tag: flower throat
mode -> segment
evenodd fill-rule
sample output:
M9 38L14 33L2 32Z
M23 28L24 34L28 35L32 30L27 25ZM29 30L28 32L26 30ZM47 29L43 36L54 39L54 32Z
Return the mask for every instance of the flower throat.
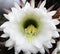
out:
M38 25L36 21L32 19L29 19L25 21L23 26L25 30L26 35L27 33L27 38L30 39L32 39L37 33Z

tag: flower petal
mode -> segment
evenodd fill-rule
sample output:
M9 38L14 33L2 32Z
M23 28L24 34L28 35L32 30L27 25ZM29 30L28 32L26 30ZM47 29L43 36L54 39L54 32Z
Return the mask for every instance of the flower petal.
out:
M48 12L48 14L50 17L54 15L56 12L57 11L50 11L52 12Z
M54 24L57 25L60 23L57 19L53 19Z
M31 0L30 3L31 3L31 7L33 7L34 9L35 5L35 0Z
M48 41L44 43L44 46L48 48L52 48L52 45L50 41Z
M6 34L2 34L1 37L5 38L10 36Z
M57 31L53 31L52 34L53 38L58 38L59 37L59 33Z
M6 40L5 46L8 47L10 47L14 45L14 40L13 42L10 38L7 42Z
M56 43L54 39L49 40L52 42L50 43Z
M15 2L14 3L15 9L16 7L19 11L21 9L19 5Z
M43 9L46 3L46 0L44 0L40 6L39 8L41 9L42 7Z
M10 21L14 19L14 17L12 13L10 12L8 15L6 14L3 15L7 18L6 19L10 20Z

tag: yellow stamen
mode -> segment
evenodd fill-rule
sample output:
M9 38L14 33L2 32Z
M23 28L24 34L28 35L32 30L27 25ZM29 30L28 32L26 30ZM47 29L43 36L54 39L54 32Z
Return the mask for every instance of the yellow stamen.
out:
M34 27L34 25L30 25L26 28L25 29L25 33L27 34L26 37L30 40L32 40L37 33L37 29L38 28Z

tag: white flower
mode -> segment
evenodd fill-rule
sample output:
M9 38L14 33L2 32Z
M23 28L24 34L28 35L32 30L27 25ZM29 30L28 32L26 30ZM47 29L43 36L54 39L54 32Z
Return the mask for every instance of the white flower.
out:
M14 45L15 49L15 54L17 54L22 50L23 50L25 54L31 54L31 52L35 54L39 51L43 54L45 53L44 47L51 48L52 46L51 42L52 43L55 43L55 40L52 39L52 37L57 38L55 37L59 37L59 35L56 29L57 29L55 25L56 25L60 22L58 20L54 19L52 19L52 15L53 15L57 12L55 11L47 12L46 8L44 6L46 2L47 1L43 1L43 2L40 6L39 8L34 8L34 5L33 0L32 0L32 4L31 5L27 2L25 6L21 8L15 3L15 7L11 8L12 10L13 11L8 14L4 14L4 16L10 21L8 21L1 25L2 28L5 28L3 29L4 33L1 37L5 37L3 38L7 37L11 37L10 38L7 42L6 40L5 46L10 48L8 49L11 49Z
M60 54L60 41L58 41L56 49L51 53L53 54Z

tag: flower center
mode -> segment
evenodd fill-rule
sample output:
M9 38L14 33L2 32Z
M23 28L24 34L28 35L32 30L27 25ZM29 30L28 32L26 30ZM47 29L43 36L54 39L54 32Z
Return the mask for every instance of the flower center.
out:
M25 37L31 41L32 40L38 35L42 28L42 22L40 20L40 16L33 14L26 14L28 15L24 16L19 24L20 24L20 30L23 32ZM21 30L21 29L22 29L23 30Z
M37 35L38 29L39 25L38 27L38 22L36 20L32 19L29 19L25 21L23 25L26 36L29 40L31 40Z
M38 22L37 24L36 20L32 19L28 19L24 22L23 27L26 28L31 25L32 25L37 28L38 26Z
M37 33L37 28L36 28L32 25L31 25L26 28L25 29L25 33L28 35L26 36L27 38L32 40L33 38Z

